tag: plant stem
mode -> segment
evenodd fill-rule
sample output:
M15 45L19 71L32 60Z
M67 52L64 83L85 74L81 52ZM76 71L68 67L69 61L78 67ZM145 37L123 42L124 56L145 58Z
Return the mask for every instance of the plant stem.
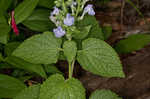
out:
M76 18L78 16L80 8L80 0L78 0L77 4L78 2L78 5L76 13Z
M72 63L72 76L73 74L75 61L75 58Z
M71 62L69 62L69 78L72 78L73 73L74 69L74 67L75 59Z
M67 10L66 5L64 0L63 0L63 4L62 5L63 9L65 12L66 14L67 12Z
M70 61L69 64L69 79L72 78L72 66Z

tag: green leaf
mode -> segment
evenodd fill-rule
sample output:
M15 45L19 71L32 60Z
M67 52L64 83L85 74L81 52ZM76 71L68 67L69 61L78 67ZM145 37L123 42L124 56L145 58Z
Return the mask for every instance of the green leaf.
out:
M8 68L6 69L12 68L9 64L2 62L0 64L0 69L5 69Z
M19 78L24 76L24 74L25 76L27 72L19 69L15 68L11 74L11 76L16 77L17 77L18 80ZM13 66L9 64L13 69L14 67ZM23 81L22 80L22 82L23 82Z
M39 4L39 6L47 8L52 9L52 8L54 5L54 0L39 0L38 6Z
M0 36L0 43L5 44L7 44L8 39L8 35L6 34L2 35L4 36ZM0 28L1 30L1 25ZM5 33L6 33L6 32L5 31Z
M91 26L90 25L88 26L82 27L78 27L78 31L74 31L73 36L75 39L83 39L88 36L89 32L90 32Z
M22 82L17 79L6 75L0 74L0 98L12 98L17 95L20 91L26 87Z
M0 62L3 61L3 57L1 53L0 54Z
M109 45L103 41L99 39L91 38L88 39L82 42L82 50L78 51L77 59L78 61L84 69L89 71L95 74L100 75L106 77L124 77L124 74L122 70L122 65L117 54L110 45Z
M5 14L1 14L0 12L0 19L1 17L0 24L8 24L7 21L7 20L4 15Z
M103 30L105 40L107 40L112 34L112 27L108 25L106 27L105 25L102 29L102 32Z
M89 99L123 99L117 96L119 95L117 95L113 92L109 90L97 90L93 93L92 94Z
M132 35L127 38L120 41L115 45L115 48L118 53L128 53L139 50L142 48L143 48L147 45L150 44L150 35L146 34L134 34L136 35Z
M50 29L54 28L54 24L50 21L49 17L50 13L50 10L44 9L36 9L31 15L30 17L29 17L24 21L23 22L24 25L32 30L42 32L52 30Z
M14 98L12 99L38 99L39 98L40 90L40 85L32 85L34 86L29 86L31 87L26 88L22 91Z
M66 60L66 57L64 56L64 52L61 51L59 55L59 59L57 60Z
M77 25L79 27L91 26L91 29L88 34L89 34L88 37L97 38L103 40L104 40L104 36L102 30L99 26L99 24L94 16L85 16L83 20L78 22Z
M4 48L4 51L6 56L10 56L15 49L22 43L18 42L9 42L11 43L7 43Z
M7 33L9 33L11 29L9 25L8 25L6 20L4 16L0 15L0 20L1 18L0 23L0 43L5 44L7 43L9 34Z
M0 43L0 52L2 52L4 47L3 44Z
M44 65L45 71L49 74L57 74L55 73L63 74L57 67L51 64L49 65Z
M85 90L82 85L78 80L73 78L66 80L65 81L64 77L58 74L54 75L53 75L44 82L42 86L41 84L40 94L40 98L38 99L86 99L85 96Z
M63 46L64 54L66 57L69 63L71 63L74 59L76 57L77 49L76 42L72 41L65 41Z
M0 14L4 14L11 4L13 0L0 0L0 5L1 9L0 10Z
M95 17L95 16L86 15L83 20L79 21L77 24L78 27L85 26L92 25L92 28L95 24L96 26L98 22L97 21Z
M36 35L26 40L13 52L13 56L15 56L23 59L28 62L38 64L47 64L56 63L59 56L59 52L61 45L61 39L56 38L53 34L52 32L44 32L46 33Z
M102 40L104 40L104 36L102 30L102 28L100 28L98 23L92 27L88 37L91 38L96 38Z
M30 15L33 11L34 9L37 5L39 1L40 0L24 0L23 2L18 5L15 9L15 18L16 24L18 24L25 20L26 18L30 16Z
M32 72L34 72L45 78L47 77L45 72L42 66L43 65L32 64L25 61L19 58L12 56L8 56L10 57L7 57L5 61L10 64L14 66L15 67L20 68L18 69L22 69Z

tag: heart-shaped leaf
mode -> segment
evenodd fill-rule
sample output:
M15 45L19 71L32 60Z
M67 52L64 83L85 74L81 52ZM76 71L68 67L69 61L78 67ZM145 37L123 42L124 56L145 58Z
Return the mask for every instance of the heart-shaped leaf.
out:
M59 53L61 45L61 39L56 38L53 34L52 32L44 32L46 33L36 35L26 40L13 52L13 56L15 56L23 59L28 62L38 64L47 64L56 63L59 56Z
M102 40L93 38L90 38L83 41L82 46L82 50L78 51L77 59L78 61L84 69L89 71L95 74L107 77L124 77L124 74L122 70L122 66L118 56L117 54L111 46L110 46Z
M6 75L0 74L0 98L12 98L18 94L18 93L26 87L22 82L17 79Z
M71 63L76 56L77 51L77 47L75 42L73 41L65 41L63 47L64 51L64 55L65 55L69 63Z
M86 99L85 96L85 90L82 85L78 80L73 78L67 80L66 81L62 75L57 74L55 75L54 75L47 79L46 82L43 83L43 85L41 85L40 94L40 98L38 99Z

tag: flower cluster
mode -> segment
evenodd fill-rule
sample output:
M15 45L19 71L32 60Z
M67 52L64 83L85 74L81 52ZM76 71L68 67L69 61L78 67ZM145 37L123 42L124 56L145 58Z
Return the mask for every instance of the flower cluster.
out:
M75 25L75 21L82 20L86 14L88 14L94 16L95 14L95 12L93 8L93 5L89 4L85 7L84 7L89 0L66 0L68 1L60 0L56 0L55 3L56 5L50 15L50 20L58 27L54 29L53 30L53 31L56 37L60 38L66 34L67 34L69 29L67 28L70 28ZM69 12L70 10L71 8L71 12ZM81 15L80 17L80 13L82 13Z

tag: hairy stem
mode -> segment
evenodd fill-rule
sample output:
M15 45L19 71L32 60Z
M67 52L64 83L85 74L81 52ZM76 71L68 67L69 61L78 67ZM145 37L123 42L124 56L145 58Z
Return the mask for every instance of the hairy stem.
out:
M72 66L70 61L69 64L69 78L72 78Z
M73 73L74 69L74 67L75 59L71 62L69 62L69 78L72 78Z
M75 58L72 63L72 76L73 74L75 61Z

